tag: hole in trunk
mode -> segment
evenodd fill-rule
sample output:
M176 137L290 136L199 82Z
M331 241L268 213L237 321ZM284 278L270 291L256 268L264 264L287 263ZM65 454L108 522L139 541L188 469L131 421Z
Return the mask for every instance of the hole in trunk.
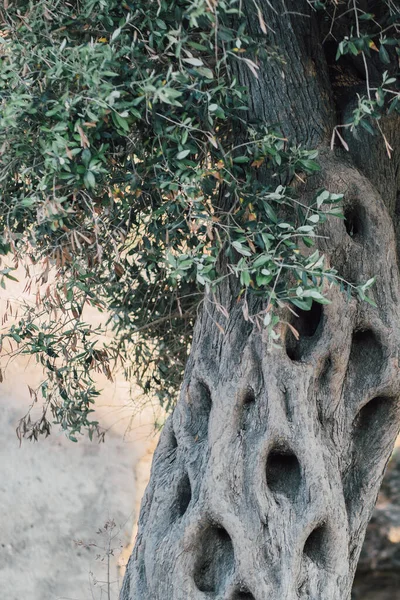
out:
M318 418L321 425L324 426L325 418L326 400L330 397L329 394L332 370L333 366L333 361L329 355L325 360L320 373L318 386L319 394L317 400L317 406Z
M283 448L276 448L271 451L267 459L266 474L267 485L274 494L282 494L294 500L300 486L301 480L301 474L300 465L298 459L289 449Z
M170 500L170 504L169 523L171 524L183 517L187 510L191 500L192 495L190 481L186 472L180 475L180 477L176 483L172 480L169 488Z
M293 317L292 324L299 334L298 341L292 331L288 328L286 336L286 348L287 354L292 361L299 361L308 354L317 340L322 330L322 322L323 310L321 304L314 302L309 312L296 308L297 317Z
M364 486L369 484L377 471L382 469L388 457L397 435L399 414L400 410L398 398L382 397L376 397L370 401L360 410L353 423L352 442L352 457L351 466L345 480L345 498L347 507L350 515L353 511L353 507L357 507Z
M250 405L254 404L255 400L255 394L252 388L247 388L243 396L243 405L244 407L248 407Z
M180 482L177 489L178 504L178 508L179 516L182 517L185 513L188 507L191 500L191 489L189 477L186 473Z
M164 427L163 431L163 435L160 441L160 446L162 445L166 456L171 464L177 459L178 453L177 449L178 445L177 439L173 427L172 420L170 417Z
M330 356L329 356L325 359L319 378L321 387L328 388L329 386L330 378L333 364L332 360Z
M190 384L188 392L188 407L191 412L191 416L187 428L194 438L201 440L207 437L208 431L208 425L212 404L211 393L209 387L202 381L196 380Z
M392 398L384 397L376 397L366 404L359 412L354 422L353 437L354 444L358 449L362 451L364 459L368 459L368 457L374 458L374 443L378 442L382 436L382 432L386 430L387 426L395 416L396 403Z
M250 417L252 409L255 405L255 394L252 388L247 388L242 395L241 404L242 402L241 411L240 429L243 431L247 430L249 428L250 422L251 417Z
M172 450L176 449L178 446L177 440L175 434L173 430L171 430L169 438L169 443L171 451Z
M198 545L198 557L195 568L194 576L194 580L197 587L201 592L218 593L224 588L227 580L234 570L234 554L232 541L225 529L215 526L211 526L204 531Z
M380 374L383 366L384 358L384 353L381 345L374 332L369 329L354 331L352 341L347 374L346 377L348 384L357 387L357 392L360 388L372 387L376 387L380 380Z
M244 591L239 591L235 592L232 598L232 600L255 600L254 597L249 591L243 590Z
M353 424L353 453L360 461L363 466L363 471L368 472L376 459L379 459L379 453L381 449L382 443L385 444L382 432L387 432L393 429L396 433L399 408L398 402L395 399L386 397L376 397L366 404L359 412Z
M354 205L356 206L347 207L344 212L345 221L344 222L347 234L356 241L359 241L363 233L363 225L364 209L358 205Z
M304 555L321 568L325 568L327 565L329 542L329 538L327 526L324 524L313 530L307 539L304 546Z

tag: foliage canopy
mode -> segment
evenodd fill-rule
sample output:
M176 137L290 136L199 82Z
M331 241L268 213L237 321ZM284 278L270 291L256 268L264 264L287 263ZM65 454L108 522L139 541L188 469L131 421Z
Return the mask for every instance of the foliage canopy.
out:
M128 378L136 380L146 394L156 394L168 410L172 406L189 348L193 324L205 290L212 297L221 279L235 275L245 316L268 330L273 341L282 306L309 310L313 301L325 303L325 285L335 282L367 299L366 292L373 282L341 282L334 269L327 269L318 251L304 251L314 244L320 222L330 215L340 216L341 194L321 189L308 206L296 194L296 180L318 171L317 151L296 146L282 136L278 124L248 123L246 117L248 98L237 74L247 68L255 78L263 61L281 61L279 50L268 43L268 26L256 4L261 36L253 40L247 33L240 2L204 0L121 1L117 0L20 0L3 2L0 44L0 250L3 256L2 285L21 259L27 267L28 286L33 284L32 262L42 285L35 307L24 305L20 319L1 334L2 343L8 338L7 357L22 353L34 354L45 368L45 379L32 396L43 398L43 416L39 421L21 420L19 434L33 437L49 432L51 415L74 439L83 430L102 432L90 413L98 392L91 374L100 369L111 379L113 365L122 364ZM392 1L384 2L375 15L352 3L326 2L310 2L327 22L327 34L337 41L337 60L348 54L363 57L366 67L365 93L360 95L351 121L341 127L362 126L374 134L382 111L399 109L399 95L390 65L399 47L396 37L399 13ZM100 341L101 331L89 327L81 313L87 303L106 313L114 338L105 345ZM375 89L368 77L368 62L375 51L386 71ZM259 314L248 314L247 294L260 295L266 306Z

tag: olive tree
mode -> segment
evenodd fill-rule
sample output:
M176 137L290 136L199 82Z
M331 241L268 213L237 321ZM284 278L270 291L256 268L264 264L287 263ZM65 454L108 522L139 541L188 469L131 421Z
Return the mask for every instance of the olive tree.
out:
M278 49L282 62L260 61L257 79L243 64L234 65L237 76L249 92L248 121L279 122L284 136L294 143L320 149L321 176L296 181L299 201L309 207L319 188L343 192L344 221L331 219L321 226L318 246L345 281L366 281L377 276L373 294L377 308L347 295L337 286L326 292L330 305L314 304L310 310L285 311L279 330L279 342L271 348L269 332L245 317L238 301L239 286L230 276L219 287L215 297L208 294L196 324L193 342L177 406L164 429L154 459L150 483L143 500L136 546L128 566L121 598L259 600L266 598L344 600L350 598L352 583L368 520L399 428L399 284L395 235L399 184L398 156L387 156L399 141L398 118L388 116L379 121L381 137L371 140L367 127L354 138L344 126L362 101L369 105L377 100L379 84L366 81L368 70L363 64L364 51L355 50L356 59L344 63L338 75L351 81L337 82L321 43L325 29L307 2L262 3L263 22L252 2L244 5L250 31L258 38L267 35ZM268 299L248 297L249 313L256 314L266 308ZM330 150L332 131L337 132L343 148L334 153ZM357 105L350 88L366 95ZM231 195L222 200L227 211L234 205Z
M17 262L25 261L28 288L39 282L35 307L26 305L15 322L0 333L6 359L22 352L35 355L45 369L42 385L30 391L35 403L41 399L44 412L39 420L21 418L18 436L37 439L58 422L74 442L82 432L104 434L90 413L98 391L91 375L98 369L111 378L113 366L122 364L127 377L158 397L169 412L154 459L151 480L143 500L136 545L127 568L120 599L182 600L187 598L228 600L273 598L347 600L367 524L399 426L399 288L396 245L399 179L398 8L393 0L255 1L172 0L124 2L113 0L20 0L1 7L0 240L2 283L11 278ZM114 337L106 346L81 315L87 302L107 312ZM39 272L35 277L25 259L27 255Z

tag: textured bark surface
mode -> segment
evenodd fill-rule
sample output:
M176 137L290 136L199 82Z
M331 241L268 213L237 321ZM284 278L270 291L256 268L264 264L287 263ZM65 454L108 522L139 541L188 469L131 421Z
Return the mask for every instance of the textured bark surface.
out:
M285 132L296 142L321 145L322 176L309 181L299 190L305 202L322 185L334 192L344 192L346 221L329 219L320 246L344 279L357 282L378 276L373 294L379 309L347 297L336 287L329 289L330 306L315 305L309 313L301 311L293 323L302 335L297 343L287 327L282 326L280 348L271 349L264 334L245 321L230 281L219 292L219 302L229 310L229 320L225 320L212 301L207 301L196 325L193 345L177 407L165 426L153 461L152 476L142 504L137 542L129 564L121 596L121 600L348 600L364 534L400 424L398 355L400 336L399 284L393 216L396 207L379 193L396 194L395 173L380 191L367 174L359 172L350 156L322 149L332 123L331 96L326 64L315 52L317 37L315 22L290 15L278 17L266 2L263 14L275 32L275 43L289 54L284 75L271 62L263 66L259 81L240 74L250 89L253 116L263 116L267 122L280 120ZM296 2L297 10L308 11L307 2ZM377 170L388 158L378 155ZM249 11L249 24L255 28L254 19Z

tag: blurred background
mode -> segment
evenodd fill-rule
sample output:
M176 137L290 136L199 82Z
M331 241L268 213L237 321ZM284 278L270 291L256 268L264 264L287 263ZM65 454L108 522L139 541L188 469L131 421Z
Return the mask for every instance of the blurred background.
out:
M157 437L153 426L157 416L150 405L135 415L124 380L105 386L97 408L98 418L107 430L104 443L83 437L75 444L54 428L48 438L33 442L23 440L21 447L15 431L19 420L25 413L30 401L27 384L31 385L38 375L35 371L40 368L18 358L8 369L5 381L0 387L0 427L2 432L0 450L0 581L1 597L10 600L83 600L107 598L117 598L125 563L129 558L132 537L141 497L148 479L152 455Z
M43 369L32 356L18 355L13 361L8 360L9 349L6 342L0 356L2 371L0 387L0 597L13 600L84 600L117 599L126 563L130 555L141 498L149 477L152 455L158 439L157 430L164 417L157 402L143 401L135 388L129 385L121 373L111 381L100 373L96 382L102 391L96 405L95 417L106 431L104 443L99 443L96 436L90 441L87 436L78 436L77 444L71 441L54 425L48 438L41 436L38 442L17 439L16 429L19 421L28 411L32 402L28 386L35 389L43 379ZM19 282L7 282L6 289L0 289L0 316L3 328L8 327L13 319L18 319L18 308L22 302L34 302L34 294L25 291L25 278L21 268L16 274ZM106 317L89 306L84 318L96 328ZM41 416L41 401L31 409L31 420Z

